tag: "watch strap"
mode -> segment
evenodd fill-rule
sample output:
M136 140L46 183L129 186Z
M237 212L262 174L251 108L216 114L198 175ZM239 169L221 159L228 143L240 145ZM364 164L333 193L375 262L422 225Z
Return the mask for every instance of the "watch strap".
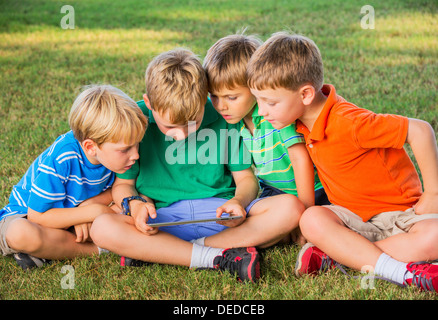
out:
M138 196L133 196L127 197L123 199L121 205L123 212L123 214L130 216L131 214L130 210L129 203L131 200L138 200L143 202L147 202L147 200L142 197L137 195Z

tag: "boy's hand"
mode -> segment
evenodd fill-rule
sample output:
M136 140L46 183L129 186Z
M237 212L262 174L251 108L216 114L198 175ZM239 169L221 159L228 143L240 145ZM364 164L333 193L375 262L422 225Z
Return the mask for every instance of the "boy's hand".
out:
M131 215L134 220L134 224L139 231L145 234L150 235L156 234L158 232L158 228L154 228L147 225L147 220L148 222L149 217L156 218L156 210L153 204L149 202L145 203L138 200L134 200L130 202L131 211Z
M231 216L243 216L241 217L243 218L234 220L226 221L219 221L216 223L229 227L235 227L241 224L245 220L246 216L246 211L242 206L240 202L236 199L232 198L225 203L221 206L217 208L216 212L216 216L217 218L221 217L223 213L227 213Z
M79 243L83 243L88 241L92 241L90 237L90 235L91 223L82 223L84 224L79 224L74 226L76 236L76 240L75 241Z
M438 194L426 192L426 190L421 196L419 200L414 206L415 213L419 215L423 214L434 213L438 213Z

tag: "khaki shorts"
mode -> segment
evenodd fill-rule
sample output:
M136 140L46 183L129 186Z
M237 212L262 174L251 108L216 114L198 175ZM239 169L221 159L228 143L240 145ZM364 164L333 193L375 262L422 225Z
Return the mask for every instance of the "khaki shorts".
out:
M14 250L9 247L6 240L6 231L12 221L19 218L24 218L28 215L26 214L16 214L4 218L0 220L0 253L5 256L11 254L16 253L18 252Z
M438 219L438 214L427 214L419 215L415 214L414 209L410 208L405 211L398 211L384 212L377 215L365 222L357 215L351 211L343 207L336 205L329 205L327 206L323 206L334 212L343 222L348 228L358 233L373 242L385 239L394 235L408 232L413 225L418 222L429 219Z

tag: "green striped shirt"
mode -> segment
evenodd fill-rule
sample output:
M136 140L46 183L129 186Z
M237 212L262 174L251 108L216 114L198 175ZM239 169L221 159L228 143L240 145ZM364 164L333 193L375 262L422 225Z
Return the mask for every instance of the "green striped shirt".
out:
M274 128L271 124L262 117L258 115L258 106L256 105L252 114L252 119L254 126L253 135L249 132L242 119L240 123L240 133L247 148L251 154L254 162L256 175L260 181L267 185L269 185L288 193L297 195L297 191L294 172L288 153L288 148L293 145L299 143L305 143L304 137L300 134L296 132L295 123L279 130ZM315 190L321 189L322 186L315 169Z

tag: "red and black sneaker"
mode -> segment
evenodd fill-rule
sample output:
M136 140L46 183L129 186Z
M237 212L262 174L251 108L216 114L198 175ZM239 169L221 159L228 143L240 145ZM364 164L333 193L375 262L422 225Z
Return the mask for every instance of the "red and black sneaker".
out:
M224 250L221 255L215 257L213 264L215 269L222 270L226 270L232 274L237 276L238 280L243 281L247 281L254 282L260 278L260 259L259 254L255 247L245 247L243 248L233 248Z
M306 243L302 248L298 254L297 261L295 267L295 274L299 277L305 274L315 275L320 272L324 272L334 268L339 265L335 261L322 251L311 243Z
M124 266L139 267L144 266L149 264L149 263L145 261L139 260L134 259L123 256L121 256L120 265L121 266L126 267Z
M407 270L412 273L413 277L405 281L405 284L410 285L414 285L426 291L430 291L437 292L438 286L438 265L433 264L425 262L412 262L407 265Z

